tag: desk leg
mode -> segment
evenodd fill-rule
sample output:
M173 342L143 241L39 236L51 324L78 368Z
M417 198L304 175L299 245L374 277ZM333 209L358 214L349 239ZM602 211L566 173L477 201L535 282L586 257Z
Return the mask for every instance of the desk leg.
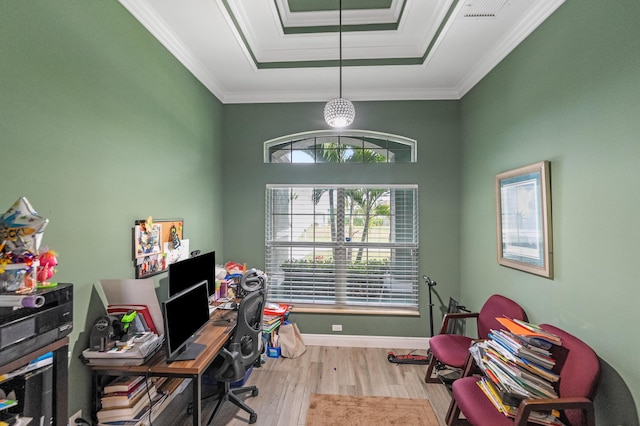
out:
M101 392L100 382L101 378L97 371L93 370L92 372L92 376L91 393L92 397L91 402L91 420L96 424L98 423L97 418L97 413L100 402L100 398Z
M201 376L199 375L194 375L192 378L193 404L193 426L200 426L200 422L202 417L201 406L202 395Z

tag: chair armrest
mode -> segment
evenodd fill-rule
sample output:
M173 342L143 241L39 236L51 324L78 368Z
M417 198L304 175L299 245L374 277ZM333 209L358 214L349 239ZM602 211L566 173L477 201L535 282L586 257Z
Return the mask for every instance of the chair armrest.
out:
M442 326L441 327L440 334L445 334L448 327L448 321L458 319L477 318L480 314L476 312L459 312L457 313L446 313L443 318Z
M241 356L239 352L234 351L230 351L226 348L222 348L218 354L218 357L222 358L222 363L213 367L211 372L214 377L230 377L230 372L233 377L242 377L244 374L244 370L241 361Z
M531 411L547 411L554 410L577 409L582 410L585 414L586 426L595 426L595 416L593 402L587 398L581 397L566 397L568 398L546 399L526 399L521 402L518 408L516 416L514 420L514 425L519 426L525 426Z

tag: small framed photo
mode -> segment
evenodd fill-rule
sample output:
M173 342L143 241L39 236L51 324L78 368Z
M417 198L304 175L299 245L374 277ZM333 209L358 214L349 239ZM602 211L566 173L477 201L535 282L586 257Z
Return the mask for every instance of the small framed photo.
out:
M166 269L166 257L164 253L159 254L155 254L143 257L136 259L135 274L136 279L148 277L158 274L162 272Z
M497 214L497 256L499 264L508 267L553 279L553 260L551 214L550 183L550 164L548 160L534 164L498 174L495 178L496 208Z
M134 248L135 258L145 257L158 254L162 252L161 241L162 225L159 223L149 223L140 221L134 225Z
M169 264L187 257L189 250L188 240L183 239L184 235L184 219L153 219L150 215L148 219L135 220L133 231L133 255L136 278L150 277L166 271Z

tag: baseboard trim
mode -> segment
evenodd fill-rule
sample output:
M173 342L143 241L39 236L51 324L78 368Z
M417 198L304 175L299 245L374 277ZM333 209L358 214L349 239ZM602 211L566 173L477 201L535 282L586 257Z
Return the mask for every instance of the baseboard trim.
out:
M429 349L429 338L425 337L378 336L370 336L327 334L302 334L304 344L308 346L323 346L346 347L375 348L419 349Z

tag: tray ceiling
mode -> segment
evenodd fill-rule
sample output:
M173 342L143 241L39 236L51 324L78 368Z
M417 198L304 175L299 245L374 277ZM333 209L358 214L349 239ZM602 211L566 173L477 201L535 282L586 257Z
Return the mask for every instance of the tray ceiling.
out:
M121 4L223 103L248 103L326 101L337 96L339 89L339 16L337 0L119 0ZM562 0L343 0L342 28L343 96L352 100L408 100L459 99L466 93L562 4Z

